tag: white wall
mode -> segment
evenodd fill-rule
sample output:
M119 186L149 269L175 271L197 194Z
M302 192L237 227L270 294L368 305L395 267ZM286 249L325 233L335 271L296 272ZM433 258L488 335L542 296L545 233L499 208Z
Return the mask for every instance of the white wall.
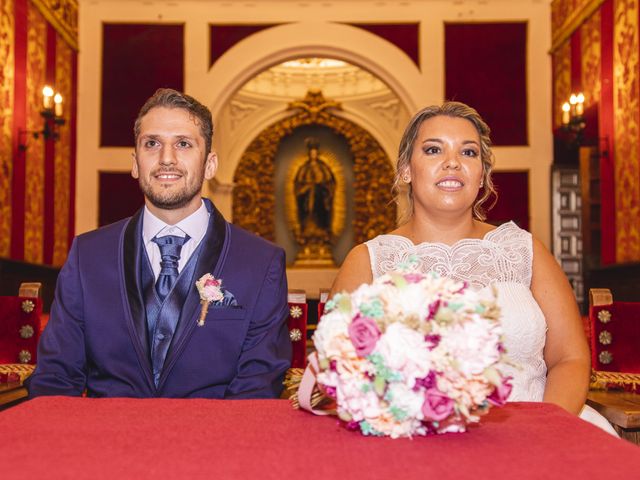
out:
M459 21L528 21L528 59L527 66L529 147L495 147L498 170L528 170L530 179L531 231L548 246L550 238L550 210L549 174L552 157L551 114L551 67L547 52L550 47L550 2L541 0L423 1L286 1L222 2L188 0L177 2L158 1L80 0L79 110L76 215L76 232L80 233L97 227L98 209L98 171L103 170L129 170L131 166L131 150L126 148L99 148L100 90L101 79L102 23L183 23L185 27L185 91L211 107L215 119L238 88L255 74L281 61L303 56L325 56L343 59L367 69L386 82L410 113L423 106L442 102L444 95L444 23ZM376 36L362 30L333 22L420 22L421 72L400 50ZM209 69L209 23L289 23L278 27L259 32L234 46ZM226 184L231 178L241 150L237 146L242 140L216 138L213 146L231 154L231 158L222 158L221 181ZM230 203L226 199L219 204L225 215L230 216ZM394 151L393 140L389 138L382 141L385 149Z

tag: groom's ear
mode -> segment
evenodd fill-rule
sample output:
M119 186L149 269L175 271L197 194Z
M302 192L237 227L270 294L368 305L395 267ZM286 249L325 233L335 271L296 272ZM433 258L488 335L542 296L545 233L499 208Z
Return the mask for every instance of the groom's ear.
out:
M212 151L207 155L207 159L205 161L205 167L204 176L206 180L213 179L217 171L218 165L218 158L216 153Z
M136 152L135 151L131 153L132 157L132 161L133 159L132 166L131 175L134 179L138 179L139 177L139 173L138 169Z

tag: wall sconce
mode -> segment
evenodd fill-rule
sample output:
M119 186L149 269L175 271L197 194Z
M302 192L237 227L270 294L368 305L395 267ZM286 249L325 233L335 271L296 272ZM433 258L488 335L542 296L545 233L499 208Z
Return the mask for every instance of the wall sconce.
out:
M576 94L572 93L568 102L565 102L562 106L562 129L575 135L575 140L578 144L582 143L584 128L585 130L586 124L584 118L584 103L585 99L583 93L580 92Z
M66 121L62 118L63 112L63 96L58 92L54 92L52 87L45 85L42 91L43 99L43 108L40 113L44 120L44 124L42 130L34 131L19 129L20 138L20 150L27 150L26 140L21 137L31 134L36 140L41 136L46 140L51 140L55 141L59 139L58 127L64 125Z

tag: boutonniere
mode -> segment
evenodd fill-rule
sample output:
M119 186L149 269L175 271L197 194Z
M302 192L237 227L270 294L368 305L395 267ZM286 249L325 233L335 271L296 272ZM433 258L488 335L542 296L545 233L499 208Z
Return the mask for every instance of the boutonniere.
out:
M222 280L214 278L213 275L207 273L200 278L196 283L202 306L199 318L197 322L198 326L203 326L205 322L205 318L207 314L209 305L212 302L223 300L224 296L222 289Z

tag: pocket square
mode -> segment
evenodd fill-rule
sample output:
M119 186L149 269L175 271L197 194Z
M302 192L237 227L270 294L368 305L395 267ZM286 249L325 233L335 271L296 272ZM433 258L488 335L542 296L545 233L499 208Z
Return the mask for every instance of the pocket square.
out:
M233 294L227 290L223 290L223 297L222 299L212 303L213 308L220 307L239 306Z

